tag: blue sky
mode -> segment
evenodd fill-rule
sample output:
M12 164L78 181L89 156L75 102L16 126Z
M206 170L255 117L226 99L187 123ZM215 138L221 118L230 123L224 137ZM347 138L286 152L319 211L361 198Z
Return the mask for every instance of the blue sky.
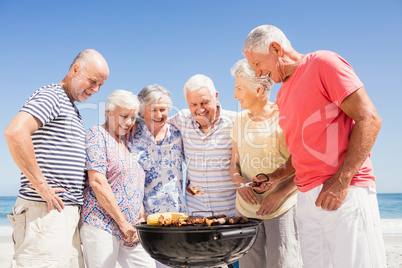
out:
M297 51L304 54L318 50L332 50L344 57L352 66L364 85L383 120L382 128L372 152L372 157L379 193L402 192L402 176L397 167L402 164L401 117L398 111L402 97L401 83L402 41L402 2L398 0L388 1L292 1L228 1L222 0L184 1L7 1L0 0L0 88L2 95L0 129L0 162L2 174L0 178L0 195L16 195L19 182L19 171L9 153L3 133L7 125L34 91L39 87L62 80L75 56L83 49L92 48L102 53L108 62L110 70L110 76L101 90L86 103L78 105L84 118L86 128L103 123L103 103L108 95L116 89L126 89L137 93L146 85L157 83L171 91L176 109L186 108L182 88L187 79L198 72L212 78L219 93L219 99L225 109L238 111L238 102L233 98L234 80L230 74L230 69L235 62L243 57L241 51L244 40L252 29L262 24L272 24L283 30ZM274 85L270 100L274 100L280 85Z

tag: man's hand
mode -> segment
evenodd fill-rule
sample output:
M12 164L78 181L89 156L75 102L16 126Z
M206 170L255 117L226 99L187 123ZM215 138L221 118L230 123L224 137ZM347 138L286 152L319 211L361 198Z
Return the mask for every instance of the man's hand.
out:
M43 200L47 202L48 208L48 212L50 212L53 206L60 212L64 209L64 204L60 197L56 194L60 192L65 192L67 191L63 188L53 188L46 184L44 187L35 187L31 184L28 186L36 190L36 192L40 195Z
M259 210L256 213L257 215L264 216L272 213L276 211L281 203L283 198L277 196L275 192L275 191L266 196L261 202L261 206Z
M254 181L262 184L259 185L261 186L255 187L252 188L259 193L264 193L264 192L273 190L279 184L280 180L277 179L277 177L271 175L273 174L268 174L266 175L268 176L258 175L253 178L253 182ZM269 180L267 182L267 177L270 177L269 178Z
M292 156L289 156L289 157L286 162L272 173L264 175L258 175L253 178L254 181L259 182L263 182L259 187L254 187L255 190L259 192L263 192L270 191L274 190L278 185L284 181L288 180L288 178L294 177L295 171L295 170L292 164ZM268 182L264 182L265 181L267 180L266 176L270 178Z
M332 177L323 184L323 187L315 203L316 207L321 207L322 209L330 211L339 209L347 195L349 187L349 180L343 181L336 177Z

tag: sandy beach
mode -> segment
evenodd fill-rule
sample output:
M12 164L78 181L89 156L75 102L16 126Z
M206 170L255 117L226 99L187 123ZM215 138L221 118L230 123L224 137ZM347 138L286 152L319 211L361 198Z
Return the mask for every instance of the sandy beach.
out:
M387 267L390 268L401 268L402 266L402 236L384 236L384 240L385 244L387 259Z
M388 268L402 268L402 236L384 236L384 239L386 250ZM0 239L0 268L9 268L11 262L14 249L13 248L13 243L11 239L7 239L3 238L4 239Z

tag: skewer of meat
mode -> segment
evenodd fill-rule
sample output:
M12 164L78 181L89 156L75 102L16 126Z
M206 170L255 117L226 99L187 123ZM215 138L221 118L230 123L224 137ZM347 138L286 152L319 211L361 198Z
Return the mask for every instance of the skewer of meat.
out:
M160 224L160 225L165 226L171 226L175 221L170 218L165 219L163 215L161 215L158 220Z
M205 218L212 219L224 218L227 216L225 214L222 214L218 215L213 215Z
M238 216L228 217L224 216L226 217L215 218L209 219L210 218L205 218L204 226L205 225L210 226L216 224L222 225L223 224L230 224L245 223L248 221L247 217L243 216Z
M167 218L165 219L163 215L161 215L158 220L161 226L190 226L194 225L201 224L208 226L217 225L229 224L246 223L248 222L248 218L244 216L240 216L226 217L226 215L220 215L202 218L200 217L179 218L176 220L170 219L172 218Z
M248 222L248 218L245 216L240 216L240 222L241 224L246 223Z

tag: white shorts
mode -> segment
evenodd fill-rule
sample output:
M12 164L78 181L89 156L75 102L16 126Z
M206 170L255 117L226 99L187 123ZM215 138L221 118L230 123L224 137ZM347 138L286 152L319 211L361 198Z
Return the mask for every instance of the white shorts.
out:
M17 200L12 214L8 216L13 228L14 256L11 267L27 267L31 268L48 267L84 267L77 225L80 217L80 206L67 206L59 213L56 208L47 213L48 205L44 202L35 202L17 198Z
M104 230L87 225L83 225L80 230L80 234L83 247L83 253L86 266L92 268L106 268L115 267L117 260L122 268L156 268L155 260L151 258L149 254L144 250L141 244L139 244L135 247L127 247L123 245L123 241Z
M305 268L315 267L320 268L324 267L329 268L333 267L352 268L360 267L369 268L379 268L386 267L386 259L385 250L380 222L379 211L375 189L367 187L358 187L350 186L347 196L341 207L337 210L333 211L324 210L320 207L315 207L315 202L322 188L322 185L305 193L299 192L297 206L297 221L301 245L303 263Z

